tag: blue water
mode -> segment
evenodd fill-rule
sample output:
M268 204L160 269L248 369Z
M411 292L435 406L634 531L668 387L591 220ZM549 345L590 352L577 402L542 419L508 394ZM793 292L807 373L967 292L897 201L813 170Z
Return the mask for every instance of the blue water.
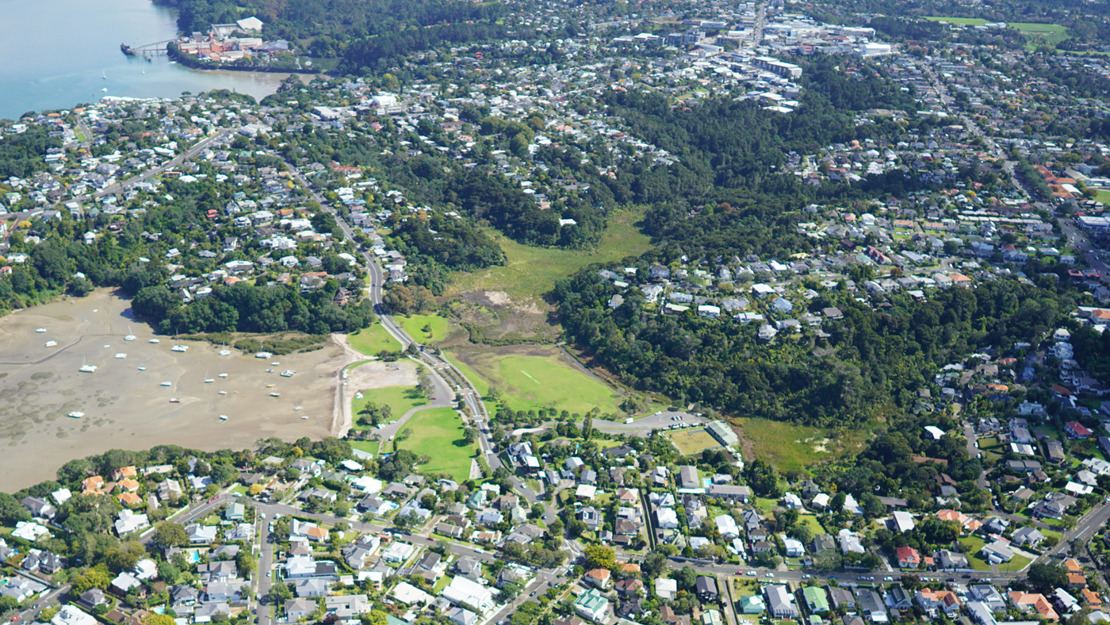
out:
M106 95L137 97L172 97L187 91L194 93L214 89L228 89L260 98L275 91L285 75L192 70L170 62L163 55L148 62L140 57L127 57L120 52L119 44L141 45L171 39L176 35L176 12L152 4L149 0L0 0L0 118L14 118L26 112L72 107L81 103L91 103Z

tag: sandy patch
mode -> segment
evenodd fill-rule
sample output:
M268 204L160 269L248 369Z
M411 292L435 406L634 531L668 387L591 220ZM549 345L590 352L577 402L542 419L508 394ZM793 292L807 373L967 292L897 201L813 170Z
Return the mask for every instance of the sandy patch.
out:
M506 292L500 291L483 291L482 294L491 305L509 307L512 303L512 299Z
M351 392L360 392L364 390L394 386L416 386L419 382L416 370L417 365L409 360L390 362L373 361L364 363L348 371L347 385Z
M232 349L226 357L208 343L178 341L153 334L148 326L131 320L128 303L101 289L85 298L69 299L14 313L0 319L0 448L6 448L0 460L0 490L14 490L54 476L56 469L67 461L115 448L142 449L164 443L207 450L251 448L257 440L273 436L288 440L304 436L320 439L332 431L337 374L347 360L342 348L332 343L317 351L262 360ZM98 367L94 373L78 372L83 363ZM173 344L188 345L186 353L170 351ZM85 413L80 419L66 416L73 410ZM295 371L293 377L281 377L283 370ZM136 335L134 342L123 339L128 334Z

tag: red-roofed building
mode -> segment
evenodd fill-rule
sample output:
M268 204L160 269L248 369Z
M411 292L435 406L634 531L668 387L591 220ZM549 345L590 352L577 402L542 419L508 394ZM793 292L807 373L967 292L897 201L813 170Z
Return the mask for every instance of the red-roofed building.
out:
M957 598L953 592L948 590L934 590L926 588L917 592L915 599L916 603L931 617L935 617L938 611L943 612L950 616L955 616L959 614L960 604Z
M1068 437L1074 439L1089 439L1093 434L1093 432L1079 422L1074 421L1065 423L1064 430Z
M607 569L598 568L589 571L584 575L587 581L594 586L602 590L608 590L611 580L611 572Z
M896 552L899 568L919 568L921 561L920 553L914 548L907 546L897 548Z

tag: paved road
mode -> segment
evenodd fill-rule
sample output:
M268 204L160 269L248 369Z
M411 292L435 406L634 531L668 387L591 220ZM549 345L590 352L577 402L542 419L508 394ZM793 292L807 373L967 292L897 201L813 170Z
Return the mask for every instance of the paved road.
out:
M972 459L976 459L980 453L977 442L977 436L973 426L968 421L964 426L964 432L966 441L968 457ZM980 489L989 490L989 486L986 477L986 471L983 469L977 479L977 484Z
M476 387L461 371L446 359L426 349L412 338L391 316L383 305L383 291L386 275L377 258L366 250L360 248L359 253L363 256L370 279L369 296L379 321L389 334L401 344L403 351L414 343L419 351L416 360L425 364L438 389L456 399L460 398L466 411L470 416L472 425L477 428L479 448L491 471L497 471L502 465L490 435L489 414ZM340 229L348 239L355 242L355 231L292 163L287 163L294 178L304 186L325 211L332 215ZM537 493L516 477L511 477L515 487L531 504L538 499Z
M270 625L274 620L274 607L269 602L267 595L272 585L272 577L274 565L274 550L269 531L269 523L272 519L272 515L265 512L261 509L261 504L256 504L256 544L260 546L260 552L257 559L256 586L255 598L258 603L258 609L257 613L259 625Z

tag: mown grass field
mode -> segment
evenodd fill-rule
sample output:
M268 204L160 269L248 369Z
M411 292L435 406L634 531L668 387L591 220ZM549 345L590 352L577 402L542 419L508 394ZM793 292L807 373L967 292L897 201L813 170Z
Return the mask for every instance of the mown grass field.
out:
M1068 38L1067 28L1059 24L1033 23L1007 22L1007 26L1034 40L1030 42L1028 47L1034 47L1042 41L1047 44L1054 47ZM941 16L932 16L924 18L932 21L945 23L960 26L980 26L988 23L987 19Z
M428 402L419 392L418 387L398 386L393 386L374 389L362 390L362 399L355 397L352 401L352 411L356 429L367 429L358 425L361 410L371 401L379 405L389 405L391 409L391 419L398 419L410 409L424 405Z
M1105 205L1110 206L1110 191L1096 191L1096 197L1095 199Z
M487 396L489 387L496 387L507 405L514 410L528 410L552 407L574 413L585 414L596 407L603 413L620 414L619 405L623 400L617 392L600 380L577 369L561 351L547 347L533 347L528 349L477 351L455 353L455 361L461 361L468 366L464 371L469 376L470 371L477 373L487 386L482 396Z
M1064 26L1057 24L1033 23L1022 23L1012 22L1007 25L1027 36L1042 40L1047 44L1054 47L1063 41L1068 38L1067 30ZM1031 42L1034 44L1038 42Z
M618 212L613 216L600 244L593 250L570 250L524 246L492 230L486 231L499 244L506 254L506 265L470 273L455 272L451 276L451 283L448 287L448 295L477 291L503 291L516 303L527 303L552 290L556 281L566 278L589 264L615 261L630 256L636 256L650 249L650 239L634 225L643 217L643 210Z
M464 431L461 419L453 408L436 408L422 411L413 415L404 426L412 430L411 437L398 443L399 449L408 449L419 455L427 455L430 459L429 463L417 467L421 472L432 473L446 473L459 483L469 478L471 460L476 454L476 446L464 444Z
M348 342L355 349L367 355L375 355L382 351L398 351L402 348L399 343L389 335L379 322L375 321L370 327L348 335Z
M413 315L393 318L414 340L424 343L441 341L447 338L450 330L449 322L446 318L436 315Z
M827 432L823 429L757 418L742 418L732 422L738 426L743 447L752 451L756 457L769 462L780 471L803 470L816 463L859 451L870 432L865 429L856 430L848 434Z
M682 455L696 455L708 449L719 447L720 443L707 432L703 429L686 429L672 432L669 436L672 443Z
M949 17L945 16L929 16L924 18L931 21L946 23L954 25L967 26L977 26L985 24L989 22L985 19L979 18Z

